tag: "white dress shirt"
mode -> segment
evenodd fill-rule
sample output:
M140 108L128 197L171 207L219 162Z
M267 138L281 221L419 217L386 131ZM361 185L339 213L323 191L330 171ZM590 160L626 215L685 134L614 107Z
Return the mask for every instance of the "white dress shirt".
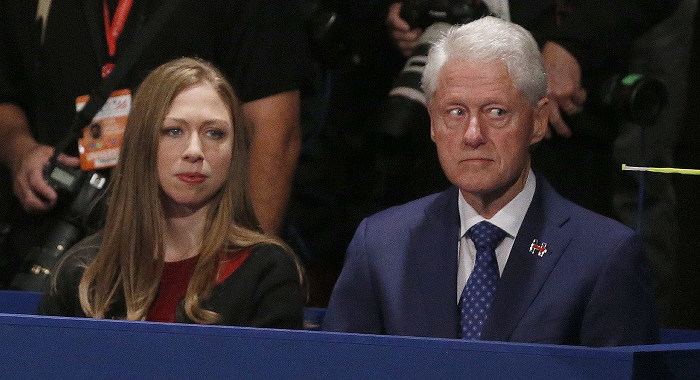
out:
M536 184L534 173L530 170L522 191L504 207L500 210L488 221L505 231L507 235L496 249L496 255L500 275L505 266L518 231L523 221L534 195ZM458 246L457 301L458 302L464 287L473 269L476 257L476 249L474 243L467 235L468 229L479 222L487 220L478 214L466 201L460 192L458 192L458 203L460 219L460 238Z

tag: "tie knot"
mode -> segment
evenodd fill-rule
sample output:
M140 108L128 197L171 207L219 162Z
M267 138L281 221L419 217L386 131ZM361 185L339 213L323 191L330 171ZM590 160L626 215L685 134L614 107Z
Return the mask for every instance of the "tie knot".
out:
M494 250L506 235L505 231L487 221L481 221L470 228L467 232L468 236L474 243L477 250L483 249Z

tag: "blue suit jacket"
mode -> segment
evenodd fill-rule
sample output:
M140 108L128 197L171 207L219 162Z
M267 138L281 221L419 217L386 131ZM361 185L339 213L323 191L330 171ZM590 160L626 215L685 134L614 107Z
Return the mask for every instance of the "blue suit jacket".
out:
M641 241L631 229L615 221L584 209L558 195L544 179L538 176L535 194L518 234L503 272L489 317L482 333L482 339L490 340L598 346L647 344L658 342L658 330ZM383 211L362 221L348 249L345 264L333 291L323 325L323 330L383 334L459 338L459 313L457 307L457 247L459 236L458 189L453 187L443 192ZM547 252L542 258L529 252L534 238L547 244Z

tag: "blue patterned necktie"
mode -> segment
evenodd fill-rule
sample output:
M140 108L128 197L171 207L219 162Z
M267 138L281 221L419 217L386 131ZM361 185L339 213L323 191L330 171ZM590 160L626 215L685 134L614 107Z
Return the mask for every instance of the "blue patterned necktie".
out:
M495 254L495 249L506 235L505 231L486 221L482 221L471 227L467 232L468 236L474 243L477 251L475 264L472 272L467 281L459 301L459 305L461 316L461 325L462 339L476 340L480 338L481 332L488 316L488 312L498 285L499 275L498 265Z

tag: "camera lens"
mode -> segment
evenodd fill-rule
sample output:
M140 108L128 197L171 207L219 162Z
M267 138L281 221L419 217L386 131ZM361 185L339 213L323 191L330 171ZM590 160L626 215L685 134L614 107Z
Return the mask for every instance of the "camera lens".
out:
M613 110L617 116L624 120L648 124L653 123L658 117L667 103L668 97L667 89L664 83L653 77L637 73L625 75L614 75L609 78L602 87L601 98L601 102L604 106Z

